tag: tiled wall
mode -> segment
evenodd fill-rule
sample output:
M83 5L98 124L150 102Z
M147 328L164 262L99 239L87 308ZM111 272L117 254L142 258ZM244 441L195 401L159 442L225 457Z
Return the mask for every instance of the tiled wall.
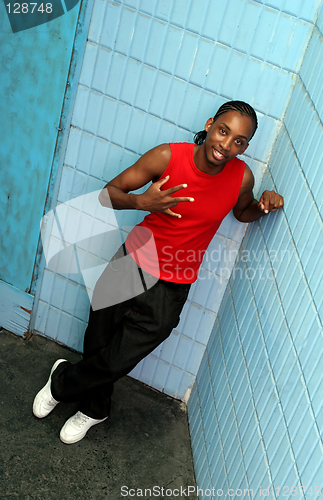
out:
M319 496L323 483L322 467L323 463L323 357L323 264L323 179L322 172L323 150L323 94L322 90L323 64L323 11L322 7L277 140L260 190L274 189L284 195L285 205L283 210L264 218L248 227L201 364L188 406L191 435L197 482L200 488L240 489L253 489L253 497L260 498L260 489L269 488L268 497L308 498L312 495ZM202 491L199 499L211 498Z
M58 202L63 202L72 198L101 188L105 183L131 164L144 152L161 142L192 141L193 133L202 129L208 117L213 116L219 106L228 99L246 100L256 108L259 118L259 130L244 157L255 173L258 187L283 117L313 28L312 23L320 0L308 2L281 0L265 1L229 0L225 2L192 0L127 0L123 1L95 0L93 13L63 169ZM134 369L133 376L175 397L184 398L193 383L220 305L245 227L229 214L208 249L218 256L210 265L205 259L201 271L201 279L193 286L179 325L168 340ZM41 288L35 329L80 351L89 308L83 284L46 270ZM125 215L134 222L139 221L140 213ZM80 298L75 303L70 297Z

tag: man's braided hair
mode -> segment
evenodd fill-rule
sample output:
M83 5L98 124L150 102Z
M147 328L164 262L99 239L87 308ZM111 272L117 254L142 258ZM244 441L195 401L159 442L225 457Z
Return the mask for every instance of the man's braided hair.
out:
M249 104L242 101L230 101L223 104L218 110L214 118L215 122L219 116L229 111L236 111L243 115L250 117L253 123L254 127L254 131L250 139L251 139L257 130L258 124L257 116L253 108ZM197 145L201 145L204 141L208 132L204 130L195 134L194 141Z

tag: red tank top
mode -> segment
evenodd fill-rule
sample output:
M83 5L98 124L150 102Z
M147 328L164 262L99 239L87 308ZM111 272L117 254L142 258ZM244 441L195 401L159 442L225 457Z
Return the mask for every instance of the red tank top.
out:
M194 143L171 143L171 159L162 176L170 175L169 180L162 186L162 190L185 183L188 187L177 192L172 196L186 196L193 197L195 201L180 203L173 208L174 212L181 214L182 218L173 217L163 213L152 213L146 216L142 222L133 228L126 241L126 247L139 266L152 275L167 281L179 283L193 283L197 278L199 267L209 244L224 218L237 203L246 163L236 158L227 163L224 168L219 174L213 175L202 172L196 167L193 157ZM150 259L151 255L159 257Z

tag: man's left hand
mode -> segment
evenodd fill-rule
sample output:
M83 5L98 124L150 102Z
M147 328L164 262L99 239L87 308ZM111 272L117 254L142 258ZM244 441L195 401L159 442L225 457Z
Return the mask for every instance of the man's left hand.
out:
M271 191L265 190L262 195L258 203L258 207L262 210L267 214L267 213L275 211L279 209L284 205L284 201L283 197L274 191Z

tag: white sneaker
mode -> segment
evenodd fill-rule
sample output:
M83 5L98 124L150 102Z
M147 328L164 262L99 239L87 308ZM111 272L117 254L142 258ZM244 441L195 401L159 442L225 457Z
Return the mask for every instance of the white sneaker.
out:
M60 434L60 438L63 443L68 444L72 444L77 442L83 439L89 429L93 426L102 422L108 418L107 416L103 419L95 419L88 416L79 411L75 415L68 419L62 428Z
M34 400L33 407L33 414L38 418L43 418L47 416L55 407L59 402L54 399L52 395L50 387L51 385L51 378L52 374L55 370L59 364L66 361L65 359L58 359L54 364L51 370L49 378L45 386L39 391Z

